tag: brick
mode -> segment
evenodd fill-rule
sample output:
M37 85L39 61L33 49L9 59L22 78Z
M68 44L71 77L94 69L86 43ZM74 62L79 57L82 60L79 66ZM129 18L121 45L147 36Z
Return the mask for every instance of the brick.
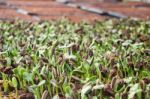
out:
M62 16L65 16L70 19L74 21L75 21L75 20L79 22L79 21L84 20L91 21L97 19L101 20L106 18L102 17L104 16L98 16L100 15L90 13L85 11L80 10L76 8L67 7L67 6L56 2L46 1L47 2L43 1L45 2L38 0L35 4L33 0L29 2L28 2L24 0L12 2L12 0L9 1L10 4L22 9L23 9L31 13L33 13L37 14L40 19L43 20L50 20L54 19L54 20L62 18Z
M102 16L96 15L98 14L93 14L88 12L79 10L80 9L72 8L60 8L62 9L58 8L40 8L28 7L26 8L24 7L22 8L28 11L33 13L37 13L41 19L47 19L45 20L50 19L48 20L53 19L59 18L57 19L59 19L64 16L65 16L70 19L73 19L75 22L75 18L78 22L79 19L80 21L86 19L88 21L87 19L92 20L97 19L101 20L105 18Z
M87 6L94 8L98 8L108 12L112 11L110 12L115 12L123 14L127 16L132 17L144 19L150 17L150 13L149 8L147 5L145 8L143 4L144 3L114 3L116 4L112 3L99 3L95 4L90 4ZM142 4L143 6L144 7L136 7L139 5Z
M93 22L96 20L101 20L105 18L103 17L99 17L87 16L89 17L85 16L68 16L64 17L72 21L73 22L79 22L84 21L92 23ZM58 20L63 18L63 15L62 17L60 16L41 16L41 19L46 20Z
M85 11L79 10L81 9L69 7L60 3L56 2L56 0L7 0L6 2L10 5L17 8L23 9L31 13L36 13L34 14L38 15L35 19L33 16L20 14L15 11L15 10L8 8L4 6L0 6L0 18L9 18L13 19L18 18L26 20L36 20L36 18L40 18L42 20L56 20L61 18L64 16L65 16L71 20L77 22L79 22L83 20L88 21L90 22L96 20L94 19L100 20L102 20L109 17L107 16L103 16ZM105 0L105 2L100 2L100 0L70 0L71 2L72 3L77 4L81 4L89 7L96 8L104 10L108 12L115 12L123 14L130 17L134 17L141 18L146 19L144 18L150 17L150 13L149 8L150 8L150 4L147 4L139 2L131 2L123 3L121 2L117 3L116 0ZM111 1L111 3L108 3L108 1ZM114 2L116 3L113 3Z
M87 16L85 15L91 14L91 13L77 9L78 8L74 8L66 7L68 8L64 7L60 8L54 7L50 8L52 7L46 7L48 8L43 7L45 8L41 7L19 7L33 13L36 13L40 15L74 15L79 14L83 15Z
M44 0L8 0L7 3L15 6L44 6L42 7L46 6L44 7L51 6L58 6L56 5L60 6L61 5L57 5L59 4L50 0L42 1Z
M28 20L33 21L32 17L20 14L16 13L16 11L11 9L5 8L0 8L0 19L17 19Z

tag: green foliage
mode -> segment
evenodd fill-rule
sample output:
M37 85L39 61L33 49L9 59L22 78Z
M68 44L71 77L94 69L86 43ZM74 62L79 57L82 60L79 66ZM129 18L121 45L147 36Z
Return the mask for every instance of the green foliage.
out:
M107 20L90 24L84 22L78 23L72 23L67 20L63 20L52 22L37 22L33 23L21 21L17 20L12 22L8 21L0 21L0 76L1 80L0 85L1 92L7 94L15 92L15 96L18 97L20 90L26 93L30 92L37 99L41 99L41 97L62 98L85 99L106 99L110 98L119 99L129 99L133 98L140 99L149 99L150 83L150 24L149 20L144 21L138 20L122 19L120 20Z

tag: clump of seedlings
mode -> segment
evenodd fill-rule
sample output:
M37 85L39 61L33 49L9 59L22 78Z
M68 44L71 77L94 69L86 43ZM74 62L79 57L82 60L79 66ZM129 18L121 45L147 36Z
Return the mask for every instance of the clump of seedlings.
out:
M59 99L106 99L149 99L150 95L150 21L148 20L144 21L138 20L123 19L119 20L107 20L90 24L84 22L78 23L72 23L65 19L60 21L50 22L40 22L34 23L26 22L18 20L14 21L0 21L0 98L2 99L6 98L13 99Z

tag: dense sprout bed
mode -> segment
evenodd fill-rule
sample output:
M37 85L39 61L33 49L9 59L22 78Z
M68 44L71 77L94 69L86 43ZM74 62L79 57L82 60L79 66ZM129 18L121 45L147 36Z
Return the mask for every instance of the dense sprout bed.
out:
M66 20L62 20L53 22L45 22L33 23L21 21L0 21L0 98L9 97L17 99L35 99L58 99L58 97L61 99L125 99L148 99L150 96L150 21L135 21L127 19L123 20L108 20L101 22L96 22L93 24L88 24L83 22L78 24L72 23Z

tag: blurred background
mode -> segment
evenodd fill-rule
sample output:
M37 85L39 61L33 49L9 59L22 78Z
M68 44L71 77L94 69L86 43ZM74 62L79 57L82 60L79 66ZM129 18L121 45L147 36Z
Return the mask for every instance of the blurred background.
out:
M57 20L65 17L66 18L74 22L78 22L83 21L92 22L96 20L104 20L110 18L115 18L117 19L124 18L143 19L141 20L149 19L150 15L150 0L0 0L0 20L14 20L18 19L30 21L52 20Z
M150 0L123 0L126 1L139 1L143 2L150 3Z
M131 1L134 2L132 1L137 2L141 2L150 3L150 0L107 0L105 1L110 1L110 2L114 1L118 1L127 2ZM102 0L104 1L106 0Z

